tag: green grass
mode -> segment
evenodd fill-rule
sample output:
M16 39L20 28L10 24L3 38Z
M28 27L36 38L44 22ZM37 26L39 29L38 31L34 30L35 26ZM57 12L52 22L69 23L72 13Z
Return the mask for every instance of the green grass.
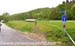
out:
M21 21L9 21L11 22L7 22L6 24L11 27L15 29L19 30L23 32L31 32L34 25L34 23L27 22Z
M68 35L64 35L63 27L62 26L62 22L55 22L44 20L46 21L38 21L37 26L37 31L35 32L40 33L46 34L45 35L48 41L56 41L69 42L71 40L66 36ZM33 32L35 27L35 26L34 22L30 22L20 21L10 21L6 23L7 25L15 29L19 30L23 32ZM67 29L66 27L67 32L71 35L74 40L75 40L75 22L68 22L66 23L67 27Z

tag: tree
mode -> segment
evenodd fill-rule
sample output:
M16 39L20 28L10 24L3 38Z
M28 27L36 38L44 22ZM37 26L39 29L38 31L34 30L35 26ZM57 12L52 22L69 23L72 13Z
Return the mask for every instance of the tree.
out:
M9 13L3 13L2 16L2 21L3 19L6 23L9 19Z

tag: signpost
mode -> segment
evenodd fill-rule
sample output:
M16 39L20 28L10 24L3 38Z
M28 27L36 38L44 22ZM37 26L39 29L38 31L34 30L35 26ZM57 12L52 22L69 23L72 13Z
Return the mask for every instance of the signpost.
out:
M37 31L38 31L37 24L37 19L26 19L27 22L34 22L35 23L35 27L33 26L34 29L32 30Z
M66 35L67 35L74 45L75 45L75 43L71 36L70 36L66 30L66 23L67 19L66 15L66 11L64 11L64 15L62 17L63 28Z

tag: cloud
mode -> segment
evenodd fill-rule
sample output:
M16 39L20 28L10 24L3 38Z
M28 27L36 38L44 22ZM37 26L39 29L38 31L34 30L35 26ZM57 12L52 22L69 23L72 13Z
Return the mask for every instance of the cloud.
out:
M54 7L61 3L62 3L63 0L0 0L0 14L4 12L7 12L11 14L23 12L27 11L38 8L49 7Z

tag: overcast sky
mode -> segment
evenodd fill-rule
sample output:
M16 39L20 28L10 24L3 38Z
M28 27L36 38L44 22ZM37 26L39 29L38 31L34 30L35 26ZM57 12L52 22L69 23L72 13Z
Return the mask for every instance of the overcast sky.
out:
M57 5L63 3L61 2L66 0L0 0L0 14L7 12L11 14L20 13L20 12L24 12L35 9L39 8L50 7L56 7Z

